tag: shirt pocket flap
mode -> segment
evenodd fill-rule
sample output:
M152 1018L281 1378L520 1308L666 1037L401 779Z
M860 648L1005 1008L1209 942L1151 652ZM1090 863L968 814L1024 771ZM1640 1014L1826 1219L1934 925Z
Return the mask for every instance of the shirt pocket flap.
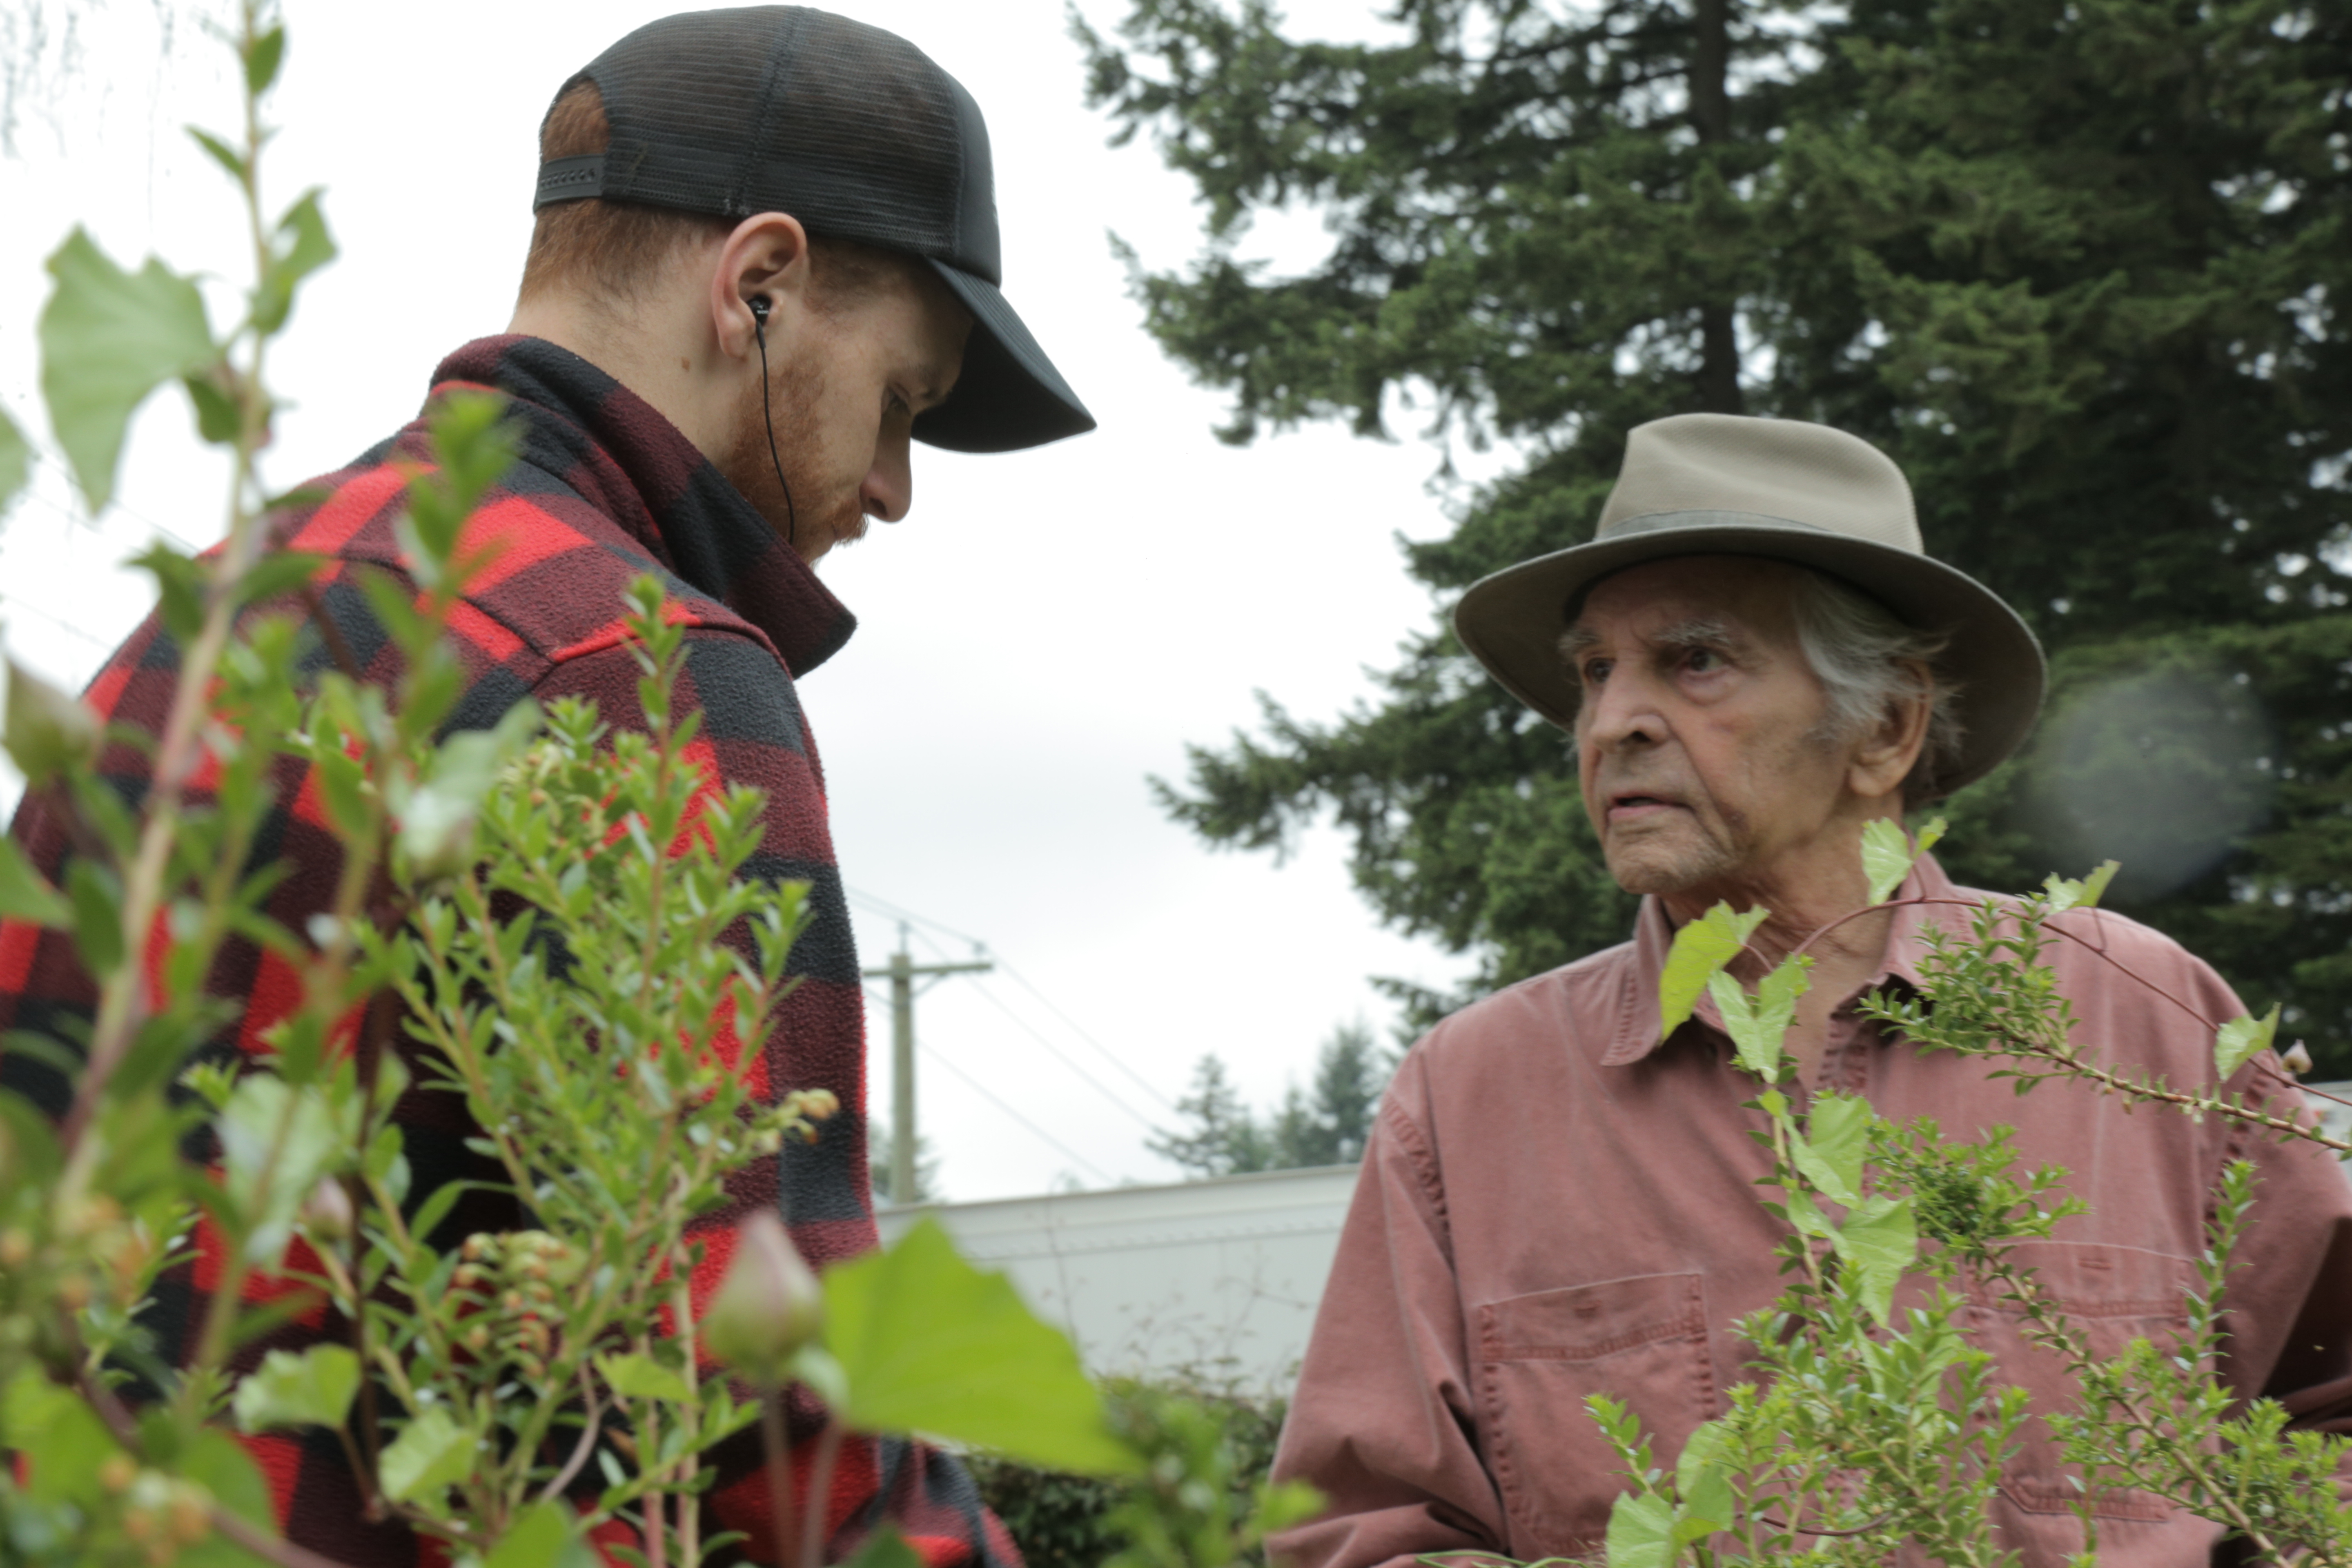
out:
M1480 1360L1489 1363L1525 1361L1595 1361L1660 1341L1706 1335L1702 1276L1693 1273L1636 1276L1503 1299L1477 1308Z

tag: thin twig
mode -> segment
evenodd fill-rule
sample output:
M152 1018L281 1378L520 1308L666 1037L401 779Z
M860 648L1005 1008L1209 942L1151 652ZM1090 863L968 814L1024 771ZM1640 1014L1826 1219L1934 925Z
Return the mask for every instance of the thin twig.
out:
M829 1414L826 1426L819 1439L802 1522L803 1531L798 1568L820 1568L824 1560L825 1529L830 1521L829 1494L835 1465L846 1431L837 1417Z
M593 1384L583 1367L580 1373L580 1382L587 1403L581 1436L567 1462L541 1493L541 1502L551 1501L562 1496L564 1489L580 1471L593 1449L601 1429L601 1411L595 1397Z
M209 1509L209 1521L214 1530L236 1546L284 1568L347 1568L346 1564L261 1530L216 1503Z
M761 1420L765 1471L769 1487L772 1530L781 1568L797 1568L796 1533L793 1528L793 1519L789 1445L782 1413L782 1389L769 1388L761 1390Z

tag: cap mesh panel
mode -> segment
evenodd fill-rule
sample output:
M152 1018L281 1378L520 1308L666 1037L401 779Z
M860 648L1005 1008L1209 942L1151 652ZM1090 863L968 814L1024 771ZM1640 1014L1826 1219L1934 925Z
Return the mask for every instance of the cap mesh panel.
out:
M604 193L607 197L738 217L772 209L791 212L814 231L999 270L995 256L964 258L959 212L963 155L954 104L943 73L914 46L886 31L806 7L765 6L688 14L650 24L615 44L581 74L597 82L613 131Z

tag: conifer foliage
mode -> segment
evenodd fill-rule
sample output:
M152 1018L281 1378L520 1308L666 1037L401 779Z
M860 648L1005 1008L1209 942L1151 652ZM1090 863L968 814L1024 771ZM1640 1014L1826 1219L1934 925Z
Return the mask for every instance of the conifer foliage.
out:
M1371 44L1302 42L1259 0L1135 0L1115 39L1084 30L1094 102L1196 182L1208 209L1205 249L1189 268L1135 275L1149 328L1201 381L1233 393L1230 440L1327 417L1381 437L1407 406L1431 414L1424 434L1514 443L1525 463L1460 499L1452 536L1405 549L1439 605L1490 570L1589 538L1630 426L1673 413L1713 409L1823 420L1874 439L1911 475L1930 549L2011 598L2056 656L2058 694L2042 746L1952 804L1970 849L1951 868L1992 885L2155 842L2206 845L2117 888L2117 903L2196 946L2337 1074L2352 1070L2352 839L2340 826L2352 784L2346 458L2352 443L2352 333L2341 308L2352 270L2352 14L2295 0L1864 0L1791 12L1743 0L1395 0ZM1485 680L1439 621L1408 642L1371 705L1320 721L1267 704L1257 731L1200 749L1166 806L1213 843L1265 848L1327 808L1353 835L1357 884L1386 921L1477 957L1475 992L1622 940L1629 911L1591 843L1562 739ZM1318 209L1332 237L1320 264L1288 277L1236 258L1254 214ZM2192 710L2229 710L2222 726L2174 723L2172 704L2108 699L2156 673L2187 685Z

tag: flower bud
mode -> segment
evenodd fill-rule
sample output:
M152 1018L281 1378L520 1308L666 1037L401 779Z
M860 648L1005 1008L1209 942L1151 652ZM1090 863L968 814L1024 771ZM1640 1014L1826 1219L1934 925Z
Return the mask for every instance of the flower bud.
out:
M349 1194L341 1183L330 1178L321 1178L302 1207L302 1216L307 1227L314 1237L323 1239L340 1239L351 1235L354 1215Z
M77 698L29 673L12 660L7 662L5 709L0 709L0 742L31 789L38 789L67 770L95 763L102 740L97 715Z
M786 1382L793 1355L815 1339L823 1327L824 1298L820 1283L796 1252L778 1215L763 1208L753 1213L739 1228L734 1258L711 1302L702 1326L705 1343L712 1354L764 1386L776 1387Z

